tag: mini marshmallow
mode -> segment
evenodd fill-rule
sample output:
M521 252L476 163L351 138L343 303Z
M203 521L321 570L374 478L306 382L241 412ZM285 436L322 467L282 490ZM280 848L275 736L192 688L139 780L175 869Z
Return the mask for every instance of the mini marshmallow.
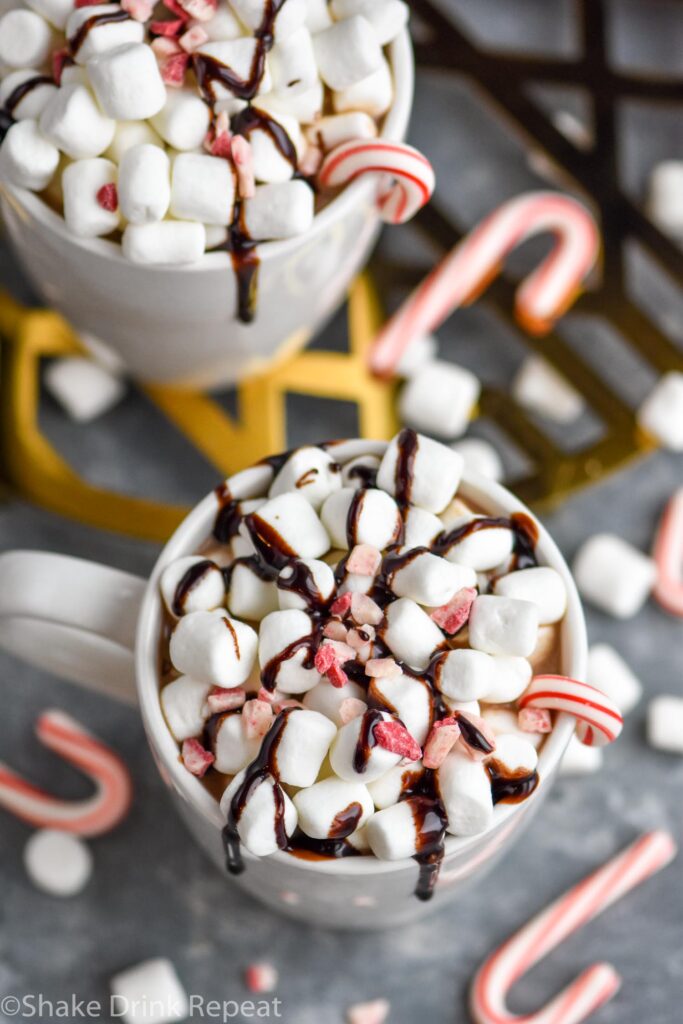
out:
M357 139L368 139L376 137L378 133L376 121L363 111L351 111L350 112L325 116L309 128L307 133L310 141L314 144L318 145L325 151L330 150L343 143Z
M513 655L527 658L535 648L538 630L538 610L535 604L529 601L491 595L483 595L476 598L472 606L469 619L469 643L472 648L496 655Z
M649 434L653 436L667 449L678 452L683 451L683 373L672 371L663 375L638 410L637 419L639 426Z
M303 702L305 708L321 713L331 720L337 727L341 727L344 723L340 713L340 705L348 698L360 700L365 700L366 694L362 687L350 680L342 687L336 687L326 679L322 679L319 683L305 694Z
M170 657L175 668L181 672L217 686L228 688L239 686L246 681L250 674L257 655L258 637L252 628L236 619L231 619L225 611L198 611L187 614L180 619L171 636L170 643Z
M538 755L536 749L527 736L523 736L517 732L513 733L505 733L497 735L495 750L490 759L502 774L513 776L518 774L535 772L538 762Z
M314 193L307 183L301 180L296 180L256 186L254 197L244 200L243 205L244 224L250 238L259 241L285 239L303 234L312 226L314 215Z
M26 5L40 15L58 29L64 29L68 18L74 8L73 0L26 0Z
M123 153L119 167L118 180L118 193L121 213L130 223L137 224L151 223L162 220L168 211L171 196L170 181L170 164L167 154L157 145L146 143L132 146Z
M544 738L542 734L525 732L519 726L518 713L509 708L485 706L481 712L481 716L492 731L497 740L499 736L512 734L519 736L532 745L537 750Z
M186 739L200 736L210 712L207 703L207 698L212 685L184 675L163 686L160 696L160 702L165 719L175 739L180 743Z
M62 359L54 359L46 369L43 379L47 390L76 423L89 423L115 407L125 394L127 387L118 375L111 373L92 360L81 356L70 355Z
M478 572L486 572L499 566L507 560L513 552L515 540L514 533L510 528L503 526L488 526L466 533L462 538L453 542L445 553L447 559L464 566L468 566ZM471 516L470 521L487 517ZM457 525L449 529L459 529Z
M163 571L160 578L160 589L166 608L175 618L188 613L199 611L211 611L225 605L226 594L225 581L220 568L211 561L200 556L185 556L172 561ZM181 583L185 584L179 594L179 587ZM201 572L196 568L201 566Z
M205 31L208 38L212 40L227 40L239 38L243 33L243 28L234 13L225 5L219 5L209 21L202 21L190 22L190 28L199 25Z
M445 446L418 433L416 450L410 469L410 477L406 488L410 502L430 512L437 514L444 510L453 497L459 485L464 465L462 457ZM396 471L401 433L392 439L382 459L377 478L377 485L392 495L396 494Z
M146 961L119 973L111 979L111 1012L128 1024L140 1024L143 1020L147 1024L171 1024L185 1020L191 1013L188 997L170 960L163 958L154 958Z
M105 156L120 165L126 152L133 147L144 145L154 145L164 150L164 143L155 130L148 123L137 121L121 121L117 123L113 140L105 152Z
M331 745L337 734L336 725L324 715L310 709L295 709L288 713L286 724L281 734L277 749L277 765L279 777L284 784L300 787L307 787L313 785L317 778Z
M45 82L32 87L14 104L9 112L14 120L38 119L47 103L56 91L56 85ZM0 84L0 107L5 107L8 100L17 89L34 79L41 77L41 72L25 68L9 73Z
M352 459L343 466L341 475L342 479L342 486L356 489L365 485L369 480L373 480L379 467L380 461L378 457L371 455L363 455Z
M117 168L112 162L103 158L93 158L74 161L66 167L62 175L64 218L71 231L79 237L95 237L109 234L118 228L120 221L118 206L115 210L106 209L100 202L97 195L105 185L116 184Z
M380 68L382 61L382 52L371 24L364 17L354 16L336 23L314 36L314 46L320 77L333 90L344 90L365 79Z
M397 803L404 791L417 784L424 771L422 761L417 761L407 766L400 764L392 768L378 779L368 785L368 790L377 809L381 810Z
M434 678L436 687L447 697L455 701L477 701L486 697L493 687L495 666L494 659L484 652L467 649L458 649L448 651L439 657L436 663Z
M572 735L559 766L559 776L571 776L591 774L600 770L603 764L603 749L595 746L589 746L580 742L575 735Z
M597 688L613 700L623 715L631 711L641 699L643 691L642 684L630 668L615 649L606 643L598 643L589 648L586 678L588 684Z
M655 166L651 173L648 185L647 210L648 216L661 230L675 238L683 237L683 160L666 160Z
M60 86L71 84L76 84L83 85L90 89L90 80L86 68L75 64L71 65L65 64L61 71L59 82Z
M582 414L585 406L584 399L553 366L540 356L533 355L527 358L513 380L511 388L512 395L520 405L557 423L566 424L572 422Z
M580 548L574 560L573 571L576 583L582 596L602 610L617 618L624 619L634 616L644 605L656 581L657 571L654 561L623 539L613 534L601 533L588 538Z
M103 114L98 106L92 93L84 85L73 84L61 87L48 102L42 112L39 123L41 132L51 142L74 160L84 159L99 156L111 143L114 136L115 122Z
M466 754L456 749L450 753L437 772L438 787L448 819L447 831L453 834L463 836L475 835L484 831L491 823L493 815L493 805L490 780L482 762L473 760Z
M487 440L471 437L454 443L451 447L463 457L466 469L492 480L501 481L504 477L504 470L502 461L496 449Z
M170 209L173 216L182 220L194 220L206 223L227 226L232 222L235 196L235 180L231 164L227 160L206 154L181 153L173 160Z
M321 509L321 519L329 533L335 547L346 549L357 544L366 544L381 550L393 543L399 536L401 528L401 517L395 501L383 490L371 488L358 492L352 488L343 488L329 496Z
M330 540L324 527L309 502L300 493L285 493L272 498L264 504L252 515L250 528L258 532L264 523L269 540L284 555L289 557L318 558L327 553L330 547Z
M229 69L238 80L245 82L250 81L252 69L257 58L259 42L254 38L242 36L231 40L210 40L200 45L196 51L197 55L208 57ZM234 99L234 93L220 81L211 80L209 89L214 100ZM272 87L267 63L259 92L268 93Z
M298 29L307 20L307 0L288 0L282 5L275 21L275 38L279 41ZM258 30L263 23L266 7L264 0L231 0L231 6L243 24L253 31Z
M305 446L292 453L275 477L267 494L272 498L288 491L295 491L306 499L314 509L318 510L330 494L341 488L341 476L340 467L328 453L318 446Z
M125 19L92 23L81 43L73 54L76 63L84 65L92 58L107 51L127 44L142 43L145 35L145 25L129 17ZM119 4L103 4L76 8L69 17L66 26L66 35L68 40L74 40L85 23L103 16L122 13Z
M348 782L335 778L328 778L298 792L293 799L298 815L299 826L305 834L315 839L342 838L363 826L374 812L374 805L366 786L361 783Z
M386 625L382 632L383 639L398 660L404 662L412 669L422 671L426 668L434 652L445 644L445 639L440 629L420 606L408 598L401 598L386 607Z
M484 698L487 703L494 704L510 703L517 700L527 688L532 678L532 666L524 657L499 655L493 658L493 675L490 687Z
M48 58L53 41L52 30L43 17L31 10L15 9L9 11L0 18L0 61L11 68L40 67Z
M318 79L317 65L310 31L305 27L301 27L273 47L269 56L269 64L274 90L285 94L294 95L305 92L313 86Z
M357 749L360 740L361 730L365 725L368 714L376 714L368 711L364 716L356 718L341 727L335 737L330 750L330 764L335 774L347 782L358 782L369 784L378 779L402 760L401 755L390 751L376 744L369 747L369 752L362 771L357 771L354 762ZM394 720L389 714L382 712L382 720L388 722Z
M27 875L36 888L52 896L67 897L76 895L85 889L91 877L93 868L93 859L89 847L77 836L70 833L53 829L40 829L31 835L24 849L23 859Z
M426 551L413 555L402 567L391 574L389 581L390 589L399 597L407 597L422 605L437 607L448 603L455 594L464 587L476 587L476 574L472 569L449 562L445 559Z
M59 149L42 134L36 121L27 119L11 125L5 136L0 149L0 180L6 181L16 186L41 192L52 181L60 161Z
M315 34L330 26L333 20L329 8L328 0L308 0L307 5L306 25L311 33Z
M269 856L278 850L278 837L275 826L278 815L278 808L275 798L275 787L279 790L280 801L284 811L283 822L286 835L291 835L297 827L297 815L295 807L287 794L273 778L266 777L251 789L237 824L237 830L240 840L246 849L256 856ZM240 771L234 778L223 794L220 806L222 813L227 817L232 798L244 780L244 772Z
M98 55L89 60L87 66L88 74L97 99L105 114L115 119L124 120L147 119L158 113L166 103L166 91L154 53L150 47L142 43L135 43L121 46Z
M443 530L443 525L440 519L432 513L415 506L410 506L403 512L403 543L399 550L405 552L417 547L429 547L434 540Z
M416 429L449 438L457 437L465 431L471 418L480 394L479 380L469 371L452 363L434 360L427 363L412 376L405 385L400 398L399 411L402 420Z
M648 706L646 730L648 743L656 749L683 755L683 698L669 695L663 695L651 700Z
M182 151L197 149L201 146L209 128L210 118L209 108L198 95L185 90L168 89L165 105L151 120L153 127L164 140L175 149Z
M409 16L409 10L408 5L400 0L332 0L330 7L335 20L341 20L360 14L368 20L373 28L379 44L383 47L392 41L406 26Z
M317 82L304 92L293 95L272 92L264 96L259 94L258 101L258 109L264 113L278 117L283 114L294 118L303 125L310 125L322 116L325 97L325 90L322 83L319 79Z
M233 565L230 577L230 587L227 600L227 605L231 613L238 618L260 621L278 608L278 592L273 580L263 579L250 563L238 563Z
M124 256L132 262L143 264L166 265L179 265L196 262L204 253L206 238L205 226L199 223L167 220L154 223L127 226L122 237L122 245Z
M262 670L266 669L274 659L280 659L275 678L275 685L281 691L287 693L304 693L320 683L321 677L314 667L306 667L303 663L310 658L310 645L305 644L293 651L289 657L281 658L287 649L301 640L310 636L312 642L314 629L310 616L303 611L294 609L272 612L262 620L259 638L259 663Z
M424 802L425 797L412 797L376 812L369 821L367 827L367 836L372 852L381 860L392 861L414 856L418 851L419 836L416 821L419 805Z
M567 605L567 595L564 580L556 570L548 567L532 567L507 574L498 578L495 582L493 589L496 595L530 601L536 605L539 613L539 625L547 625L560 621L565 613Z
M371 74L349 87L333 92L332 100L333 108L337 113L341 113L356 110L363 111L371 117L379 119L389 110L393 101L394 91L392 72L388 62L382 57L379 68Z
M325 562L315 559L301 559L300 562L308 569L313 586L317 594L316 600L321 603L327 602L333 594L335 587L335 578L331 567ZM307 610L309 605L305 598L298 593L287 589L286 584L295 572L296 562L282 569L277 580L277 601L281 610L294 609Z
M228 713L221 716L213 736L212 751L215 757L213 768L220 773L234 775L252 762L257 755L262 742L262 736L248 737L245 728L242 713Z
M397 674L373 680L369 692L373 705L380 705L395 714L403 723L408 731L420 745L424 744L430 729L432 717L432 701L430 687L424 681L405 674Z

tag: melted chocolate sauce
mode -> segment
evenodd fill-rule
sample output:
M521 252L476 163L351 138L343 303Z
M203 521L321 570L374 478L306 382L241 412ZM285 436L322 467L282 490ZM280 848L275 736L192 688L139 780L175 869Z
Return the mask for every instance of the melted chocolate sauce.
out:
M348 471L348 479L356 479L360 481L363 488L375 488L377 479L377 468L362 464L357 464Z
M409 799L415 825L417 853L413 856L420 868L415 894L420 901L427 901L432 898L444 853L444 845L447 817L443 805L439 799L427 796L417 796Z
M16 123L15 120L8 112L5 108L0 108L0 143L2 143L9 129Z
M224 544L228 544L239 532L239 528L242 518L238 501L234 500L228 500L219 510L214 522L213 535L218 542Z
M483 734L471 721L467 716L455 711L454 716L456 718L462 735L463 741L471 748L487 755L492 753L495 748L486 738Z
M282 569L292 560L296 559L296 553L289 547L284 539L276 529L256 514L251 513L245 517L244 521L252 541L260 557L266 565L278 570Z
M412 485L414 470L414 465L419 443L417 434L413 429L405 428L400 433L397 440L398 453L395 469L395 497L399 505L408 505L411 499Z
M510 517L484 517L475 518L449 531L445 531L432 542L432 549L436 554L443 555L454 545L474 534L488 529L503 528L512 530L514 534L513 564L508 571L532 567L538 565L535 553L535 547L538 537L536 526L528 516L522 513L515 513Z
M380 710L370 709L363 714L359 734L353 759L354 770L358 773L363 773L366 769L371 753L377 742L374 735L374 729L384 719Z
M261 682L264 688L272 693L276 688L278 674L282 665L300 651L305 651L305 656L301 663L302 667L310 670L314 665L315 656L320 637L319 631L315 628L313 632L295 640L268 662L261 672Z
M68 40L68 46L72 55L75 56L91 31L96 27L110 23L126 21L131 19L128 13L124 9L111 12L107 12L92 16L85 21L80 27L74 36Z
M493 803L520 803L527 799L535 790L539 783L539 776L536 771L529 773L523 770L511 775L494 758L486 762L486 769L491 781Z
M286 576L280 576L278 580L278 588L295 594L303 600L311 612L318 615L322 614L329 606L335 595L324 601L317 586L313 572L303 561L296 559L289 564L290 574Z
M266 113L253 106L248 106L231 118L231 128L234 134L241 135L248 139L252 131L260 130L267 134L284 159L289 163L295 173L297 168L298 158L296 149L289 135L280 123L272 118Z
M287 851L297 858L307 860L337 859L352 856L360 856L361 852L344 838L318 840L307 836L302 830L297 829L290 841Z
M5 101L4 106L5 111L11 115L23 98L36 88L42 85L55 85L54 81L50 76L44 75L36 75L26 80L17 86L10 94Z
M175 615L179 617L185 613L185 603L190 593L199 583L207 573L211 571L217 567L213 561L206 559L191 566L185 573L179 582L176 588L172 604L172 610Z
M232 561L229 566L225 567L221 570L224 578L226 590L229 594L233 574L236 567L240 565L246 566L258 577L265 582L273 582L278 576L277 570L272 569L261 562L257 556L243 556Z

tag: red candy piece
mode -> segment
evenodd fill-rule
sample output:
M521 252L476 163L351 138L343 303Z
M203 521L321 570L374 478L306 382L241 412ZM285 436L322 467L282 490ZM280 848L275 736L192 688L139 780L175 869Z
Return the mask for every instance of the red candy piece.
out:
M216 12L218 4L218 0L179 0L179 7L186 13L187 17L201 22L205 22L211 20Z
M332 615L342 618L346 616L350 610L352 599L352 594L348 592L335 600L331 606L330 610Z
M184 52L180 52L163 58L159 61L159 68L162 79L167 86L174 87L181 87L184 83L185 75L189 65L190 55Z
M227 159L230 159L232 154L231 149L231 136L229 132L222 132L217 134L211 143L210 148L211 155Z
M460 737L460 729L455 718L450 717L435 722L426 741L423 756L423 763L426 768L437 769L442 765L448 754Z
M473 588L461 588L448 603L434 610L431 615L432 620L449 635L453 635L461 629L468 621L472 605L477 595L477 590Z
M397 721L383 721L374 727L374 736L379 746L393 753L399 754L411 761L417 761L421 756L421 748L402 723Z
M348 677L341 667L339 654L335 648L334 642L322 644L316 653L314 661L315 668L321 675L325 675L334 686L340 688L346 684Z
M257 738L263 738L269 730L273 721L273 704L259 699L252 699L245 703L242 712L242 719L246 737L250 739Z
M94 6L100 4L102 0L76 0L74 5L76 9L90 6Z
M271 992L275 990L278 980L278 973L275 967L268 963L255 963L249 965L245 972L245 983L250 992L257 993Z
M118 194L116 185L113 183L109 183L102 186L98 191L96 195L97 201L102 208L108 211L113 212L118 209Z
M549 710L529 707L521 710L518 714L518 726L524 732L546 734L552 732L552 720Z
M374 576L378 570L380 566L382 558L381 553L378 549L370 545L362 543L355 546L348 558L346 564L346 570L351 573L366 576Z
M167 37L173 37L177 36L183 32L186 24L186 19L175 19L166 21L155 21L150 23L150 31L155 35Z
M337 688L342 688L348 681L348 676L336 661L333 666L327 671L326 676L332 685Z
M179 19L185 22L189 20L190 17L177 0L162 0L164 6Z
M154 0L121 0L121 7L135 20L144 23L150 19L154 8Z
M206 750L197 739L192 738L184 741L182 745L182 760L187 770L197 777L203 777L208 769L213 763L215 759L213 754Z

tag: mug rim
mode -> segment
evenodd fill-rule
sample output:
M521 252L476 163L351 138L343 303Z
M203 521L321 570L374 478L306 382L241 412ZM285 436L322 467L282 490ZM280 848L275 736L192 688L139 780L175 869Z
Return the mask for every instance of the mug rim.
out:
M394 79L394 98L383 125L382 136L392 141L402 141L406 134L414 97L414 56L409 32L406 27L388 47ZM3 182L0 186L0 190L22 207L46 229L78 248L127 266L132 265L123 255L120 244L101 238L81 238L70 232L63 217L42 200L38 194L22 187ZM346 216L357 203L368 201L375 184L371 178L360 177L348 185L314 217L313 224L305 234L282 240L257 243L260 263L286 255L310 237L323 231L332 223ZM151 264L144 266L145 271L164 273L172 272L195 273L226 266L231 258L229 252L205 252L201 258L193 263L175 265Z
M139 611L135 648L135 667L138 701L149 744L162 775L179 795L209 823L221 831L224 824L217 801L201 783L187 771L180 760L178 746L164 718L159 697L158 654L161 601L158 584L161 573L168 563L183 555L194 553L209 534L220 503L213 490L192 509L163 548L150 575ZM567 608L562 624L563 673L575 678L584 679L587 653L587 637L584 615L577 589L566 562L554 540L532 512L504 486L478 474L465 470L457 491L480 504L491 514L521 512L531 516L538 529L537 549L541 556L541 564L548 564L562 575L567 591ZM485 831L469 837L446 836L445 857L464 853L541 798L550 783L575 729L575 719L562 712L539 754L539 785L531 797L520 804L497 804L492 822ZM297 867L312 872L365 876L415 868L414 860L409 858L393 861L382 861L372 855L334 860L296 860ZM239 499L260 496L272 480L272 469L261 462L233 475L226 481L234 497ZM382 455L390 442L353 439L330 442L327 447L345 461L360 454ZM269 862L292 865L293 858L283 850L268 857ZM260 860L244 850L244 861Z

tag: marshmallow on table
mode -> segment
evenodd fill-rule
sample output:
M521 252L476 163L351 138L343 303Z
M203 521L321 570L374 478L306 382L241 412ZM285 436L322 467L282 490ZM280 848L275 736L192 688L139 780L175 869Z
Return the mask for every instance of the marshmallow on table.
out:
M495 582L493 590L496 595L530 601L536 605L539 613L539 626L555 623L561 620L565 613L567 605L566 586L560 574L550 567L533 567L528 569L518 570L500 577Z
M207 698L212 687L210 683L206 683L188 676L181 676L162 687L160 698L161 707L168 726L176 740L180 743L186 739L197 737L202 733L205 723L210 714L210 710L207 704Z
M379 810L389 807L397 803L405 790L416 784L425 770L421 760L406 766L399 764L392 768L378 779L368 785L368 790L372 798L375 807Z
M127 1024L173 1024L184 1020L190 1015L190 1004L186 993L177 975L174 965L166 958L157 958L148 960L117 974L110 980L112 1013L119 1017Z
M481 595L475 599L470 612L469 623L469 643L472 648L496 655L512 655L527 658L535 648L538 630L538 611L536 605L529 601L491 595Z
M482 762L473 760L466 754L454 749L448 756L437 772L437 782L440 795L448 818L447 831L456 835L466 836L478 834L483 831L490 825L493 815L493 805L490 780Z
M300 791L294 796L293 801L298 813L298 824L304 833L314 839L343 838L365 824L374 811L374 805L367 788L363 783L348 782L335 778L328 778Z
M589 746L580 742L575 735L572 735L559 766L559 776L572 776L590 774L599 771L603 763L603 749L595 746Z
M158 145L145 143L127 148L121 158L118 175L118 191L120 211L129 223L140 224L162 221L168 210L171 196L170 181L170 164L167 154Z
M683 237L683 160L666 160L655 166L650 175L647 203L647 212L649 217L662 231L675 237Z
M541 357L533 355L527 358L513 380L511 390L513 396L519 404L553 421L564 424L571 422L580 416L585 406L584 399L551 364Z
M403 542L399 551L406 552L417 547L428 547L443 530L443 525L440 519L432 513L426 511L416 506L409 506L403 513Z
M108 50L90 59L87 65L88 74L95 94L102 109L110 117L121 120L144 120L156 114L163 108L166 101L166 91L154 53L148 45L141 43L134 43Z
M321 676L314 667L305 667L304 662L310 658L310 646L304 643L285 658L281 657L287 649L308 637L313 641L314 626L310 616L300 609L288 609L269 613L261 622L258 646L260 668L264 671L275 659L279 662L274 682L276 687L282 692L294 694L308 691L320 682Z
M133 121L119 121L116 125L114 136L104 155L120 165L124 155L131 148L143 145L154 145L164 150L164 143L156 131L147 122Z
M40 129L44 136L68 156L75 160L99 156L112 142L115 129L115 121L104 115L98 106L92 93L84 85L72 84L61 87L50 99L43 110L39 122Z
M405 663L414 670L423 671L428 665L434 652L445 644L445 638L440 629L420 606L408 598L401 598L386 606L386 625L381 632L384 641L398 660Z
M56 91L56 86L48 82L43 82L32 87L14 104L9 112L14 120L37 119L47 103ZM17 89L34 79L42 77L39 71L23 68L10 73L0 82L0 107L4 107L11 96Z
M300 561L308 571L309 577L317 593L317 600L321 603L327 602L331 597L335 588L335 578L331 567L325 562L315 559L301 559ZM293 562L283 568L278 577L276 588L276 600L281 610L294 609L307 610L309 606L308 601L298 593L286 588L286 582L296 573L297 563Z
M179 265L196 262L204 254L206 239L206 232L203 224L186 221L167 220L148 224L129 224L124 231L122 238L123 255L133 263L161 265Z
M314 36L314 45L320 78L333 90L343 90L366 78L381 67L382 59L382 52L371 24L363 16L354 16L334 24Z
M316 510L320 508L329 495L341 488L341 476L340 467L326 451L316 446L305 446L292 453L275 477L268 492L270 499L288 491L294 491L305 498Z
M376 121L363 111L353 111L346 113L328 115L315 122L307 131L307 135L311 143L318 145L324 150L328 151L345 142L357 139L367 139L376 137L378 133Z
M648 705L646 730L648 743L653 747L660 750L683 755L683 698L669 695L662 695L652 700Z
M252 628L236 619L231 619L225 611L194 611L181 618L172 633L170 641L170 655L172 663L177 670L200 680L220 687L231 688L241 685L249 676L256 658L258 646L258 636Z
M456 701L477 701L485 698L492 689L495 670L495 662L491 655L479 651L467 649L457 649L448 651L441 655L436 662L434 678L436 687L444 696Z
M506 526L488 526L478 529L473 529L461 538L454 540L445 553L446 559L471 568L478 572L486 572L499 566L509 558L514 549L515 537L512 529ZM478 515L469 517L470 521L487 517ZM456 523L455 529L465 523Z
M390 589L399 597L407 597L422 605L437 607L448 603L459 590L466 587L476 587L476 575L474 570L448 561L427 551L423 551L414 555L402 566L390 575L389 581Z
M169 564L163 571L160 578L160 590L167 609L174 617L178 617L178 612L182 615L198 611L211 611L225 605L226 594L225 581L220 568L209 560L197 555L180 557ZM201 575L196 571L184 594L180 595L182 607L177 612L175 607L179 586L188 573L196 566L202 566Z
M288 95L295 95L305 92L313 86L318 79L317 65L310 31L306 27L302 27L271 48L269 56L269 66L275 91Z
M656 582L657 570L653 560L621 538L613 534L602 533L592 536L581 546L574 560L573 571L577 586L583 597L604 611L617 618L625 619L634 616L643 606Z
M296 180L256 186L254 197L244 200L243 205L244 224L250 238L257 241L280 240L304 234L312 225L314 216L314 194L309 185L301 180Z
M193 150L201 146L209 128L210 118L209 108L197 94L186 90L169 89L162 109L151 118L152 125L165 142L179 151Z
M78 837L70 833L53 829L40 829L31 835L24 849L24 865L29 878L37 888L53 896L64 897L74 896L85 888L92 874L93 864L92 855L88 846Z
M226 226L232 222L235 196L235 181L231 165L227 160L206 154L179 153L174 160L172 169L170 210L173 216L182 220L191 220Z
M416 429L450 438L458 436L466 430L480 393L480 385L476 376L469 371L452 363L434 360L424 364L422 368L409 378L402 392L399 405L400 419Z
M35 120L26 119L11 125L4 138L0 152L0 179L15 185L36 191L42 191L52 181L60 161L59 149L41 133Z
M270 499L250 516L250 530L258 534L264 526L269 542L278 548L281 555L289 557L318 558L327 553L330 547L330 541L327 533L311 505L303 496L297 493L284 493Z
M74 60L79 64L84 65L93 57L112 49L132 43L142 43L145 35L145 25L129 17L120 20L92 22L82 42L73 53ZM120 14L122 9L118 4L103 4L76 8L69 17L66 26L66 35L68 40L74 40L85 23L103 16Z
M406 489L410 502L430 512L437 514L445 509L453 497L460 483L464 463L461 456L440 443L418 433L415 455L411 462ZM392 439L382 459L377 478L378 486L392 495L396 495L396 473L399 450L400 433Z
M0 20L0 61L12 68L40 67L48 58L53 41L52 31L47 21L33 10L14 9L7 12Z
M89 422L113 408L124 396L126 388L124 381L117 375L110 372L92 360L84 357L68 357L52 361L45 370L44 379L45 387L52 396L66 411L71 418L80 423Z
M246 731L243 717L240 712L222 714L213 735L212 744L212 749L215 759L212 767L221 774L235 774L251 763L258 754L262 741L260 736L249 737Z
M302 787L310 786L315 782L337 732L335 724L323 714L305 708L291 710L287 716L287 720L280 736L277 748L277 769L280 780L287 785Z
M382 57L379 68L363 79L346 88L333 92L332 101L333 109L338 113L356 110L363 111L371 117L380 118L388 111L393 101L394 91L392 72L388 62Z
M102 205L98 197L101 189L108 185L116 185L117 169L112 162L103 158L93 158L74 161L66 167L62 175L62 185L64 218L71 231L79 237L95 237L109 234L117 229L120 223L120 214L118 208L111 210Z
M369 821L367 827L367 836L372 852L381 860L392 861L414 856L419 852L420 837L418 827L420 819L420 809L428 800L424 797L412 797L376 812Z
M406 674L396 674L373 680L369 692L374 704L379 704L396 714L416 742L423 746L429 732L432 716L432 700L430 687L423 680L414 678Z
M354 488L342 488L329 496L321 508L321 519L329 534L334 546L343 549L359 544L366 544L381 550L393 543L399 536L401 528L401 517L395 501L384 490L368 488L359 493ZM353 521L349 524L349 515L353 503Z
M392 41L406 26L409 16L409 10L408 5L400 0L332 0L330 7L335 19L340 20L359 14L366 18L372 26L379 44L383 47Z
M658 440L664 447L673 451L683 451L683 373L672 371L663 375L638 410L637 417L639 426Z
M502 461L496 449L487 440L472 437L453 443L452 448L463 457L467 471L478 473L482 476L495 481L501 481L504 477L504 470Z
M586 682L611 698L624 716L641 700L643 689L642 684L616 650L606 643L600 643L589 647L586 677Z
M493 675L490 683L490 687L483 699L488 703L493 704L509 703L518 699L526 689L531 681L532 675L532 667L525 657L510 655L498 655L493 658Z
M368 713L373 715L377 712L366 712L366 714L352 720L340 728L335 737L330 750L330 764L334 773L340 778L348 782L359 782L368 784L378 779L402 760L402 755L388 750L376 744L370 746L363 771L357 771L354 763L362 729L365 725ZM388 713L381 712L382 720L386 722L395 721Z
M331 720L337 727L341 727L344 723L340 713L341 704L348 698L365 701L366 694L362 687L350 680L342 687L335 686L326 679L322 679L319 683L307 692L303 698L303 703L305 708L321 713Z
M260 621L266 616L278 608L278 592L273 580L263 579L250 563L237 563L232 568L230 579L230 587L227 599L227 605L231 613L239 618Z

